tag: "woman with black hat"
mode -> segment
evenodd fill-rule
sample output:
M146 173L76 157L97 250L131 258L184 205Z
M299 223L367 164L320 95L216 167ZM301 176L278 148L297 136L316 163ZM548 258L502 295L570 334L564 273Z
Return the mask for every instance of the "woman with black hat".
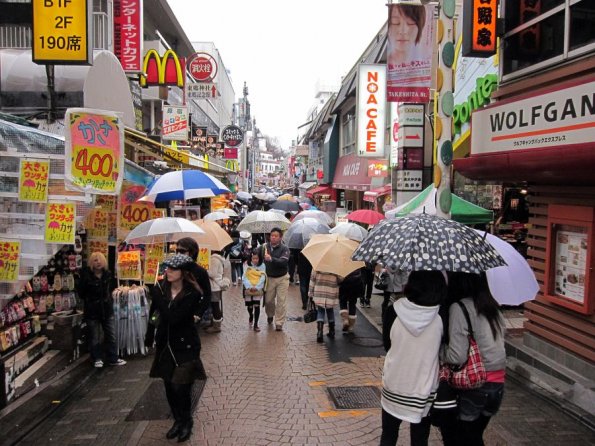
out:
M194 317L201 305L202 291L191 271L193 261L191 257L177 253L164 260L165 272L165 279L152 289L152 299L149 318L151 322L145 341L146 346L152 346L154 340L156 347L155 357L150 373L150 377L163 378L166 395L175 422L166 435L169 440L178 437L178 443L188 440L192 431L191 395L192 385L195 380L205 378L204 371L200 357L201 344L194 322Z

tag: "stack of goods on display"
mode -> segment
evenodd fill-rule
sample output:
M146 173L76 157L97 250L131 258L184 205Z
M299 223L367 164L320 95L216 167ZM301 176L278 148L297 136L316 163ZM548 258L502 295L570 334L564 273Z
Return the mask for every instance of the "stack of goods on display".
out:
M129 355L139 353L144 355L147 353L144 342L148 321L149 310L148 291L146 287L134 285L132 286L121 286L114 290L112 295L114 303L114 313L116 321L116 336L119 353Z

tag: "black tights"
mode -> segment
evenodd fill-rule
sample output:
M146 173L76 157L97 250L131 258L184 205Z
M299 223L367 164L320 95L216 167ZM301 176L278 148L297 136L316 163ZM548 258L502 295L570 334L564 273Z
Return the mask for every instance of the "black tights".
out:
M458 434L459 440L458 444L461 446L484 446L483 438L483 434L489 422L491 417L482 415L480 415L479 418L473 421L466 421L458 420Z
M221 306L222 302L220 301L212 301L211 304L213 319L219 321L222 319L222 308Z
M164 381L166 396L175 421L183 423L192 422L191 405L191 395L192 383L188 384L175 384L170 381Z
M260 315L260 305L261 304L257 303L246 307L250 316L250 319L254 321L254 326L257 328Z
M383 409L382 412L382 432L380 442L380 446L395 446L397 443L399 432L399 428L402 421L399 419L391 415ZM421 419L420 423L410 423L410 441L411 446L427 446L431 426L430 417L428 416Z

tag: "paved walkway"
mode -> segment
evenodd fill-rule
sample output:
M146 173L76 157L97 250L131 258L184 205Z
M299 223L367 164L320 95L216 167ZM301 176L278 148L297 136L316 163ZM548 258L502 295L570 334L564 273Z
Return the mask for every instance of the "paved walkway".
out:
M248 325L248 316L240 296L240 288L233 287L225 298L223 332L215 335L202 334L203 348L202 357L209 377L194 415L195 423L194 432L189 444L205 446L246 445L378 445L380 433L380 413L378 409L354 410L335 410L327 392L329 386L380 386L383 358L378 356L354 356L346 360L331 360L330 349L346 347L343 339L327 340L322 345L315 342L315 324L305 324L300 321L288 321L281 333L266 325L266 315L261 315L261 333L253 332ZM100 370L89 368L90 378L70 400L61 404L59 408L20 444L160 445L176 443L163 438L172 421L125 421L128 415L152 382L148 375L151 358L131 358L127 366ZM502 410L493 420L486 435L487 445L595 445L595 434L541 399L511 381L507 386ZM291 285L288 303L288 316L302 316L298 287ZM398 445L409 444L408 428L405 422ZM432 430L430 445L441 445L437 431ZM380 305L380 298L376 297L372 305ZM349 357L348 348L343 356Z

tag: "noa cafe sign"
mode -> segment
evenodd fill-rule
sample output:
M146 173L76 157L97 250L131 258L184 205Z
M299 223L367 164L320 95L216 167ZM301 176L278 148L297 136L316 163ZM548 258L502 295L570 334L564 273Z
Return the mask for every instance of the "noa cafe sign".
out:
M386 119L385 115L386 111L386 65L372 64L359 64L358 71L357 102L356 108L357 110L357 141L358 155L365 157L378 157L383 158L384 154Z
M187 65L191 77L198 82L210 82L214 80L218 71L218 66L214 57L207 53L203 52L199 52L194 54L190 57Z

